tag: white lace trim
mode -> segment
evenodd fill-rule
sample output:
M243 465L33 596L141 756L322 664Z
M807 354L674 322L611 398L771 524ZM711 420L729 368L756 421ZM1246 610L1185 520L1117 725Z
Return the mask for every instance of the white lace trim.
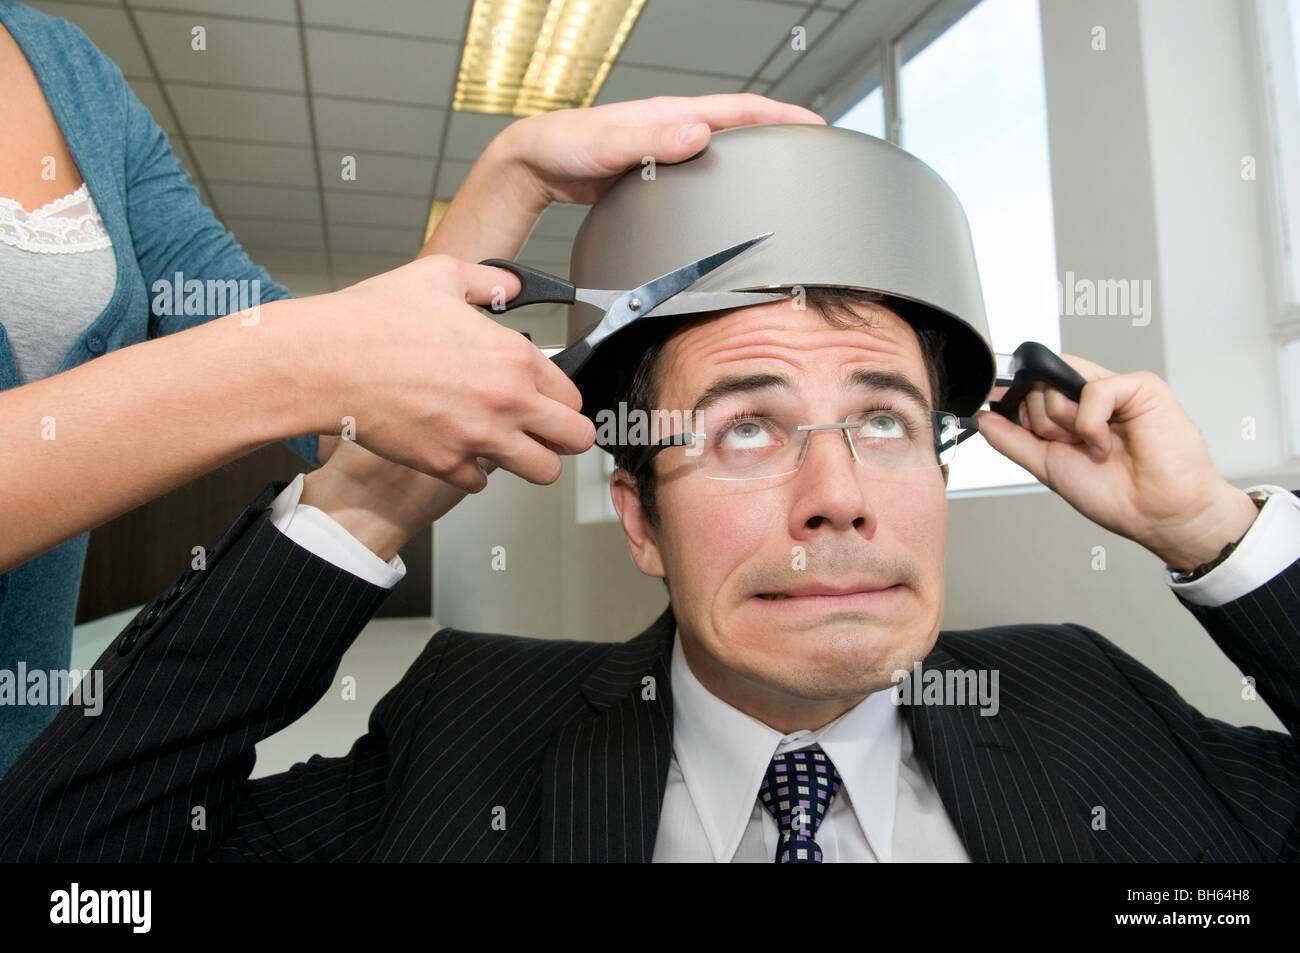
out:
M84 182L76 191L54 200L34 211L28 212L15 200L0 195L0 243L37 253L62 254L96 251L112 247L109 235Z

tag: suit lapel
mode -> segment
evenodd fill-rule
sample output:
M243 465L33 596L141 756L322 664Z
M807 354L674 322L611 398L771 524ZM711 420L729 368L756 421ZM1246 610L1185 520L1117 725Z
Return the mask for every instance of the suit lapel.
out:
M631 641L617 645L585 680L580 689L597 716L565 725L552 738L543 760L541 852L543 861L610 862L648 862L652 858L672 746L672 704L668 663L676 625L670 610L666 610L651 627Z
M1083 808L1067 806L1050 775L1041 748L1025 720L1014 710L1014 700L1002 695L996 715L981 716L978 705L903 705L903 713L911 728L917 751L932 774L944 805L972 860L980 862L1086 861L1094 859L1086 834L1088 818ZM962 668L946 650L937 646L923 662L924 671Z

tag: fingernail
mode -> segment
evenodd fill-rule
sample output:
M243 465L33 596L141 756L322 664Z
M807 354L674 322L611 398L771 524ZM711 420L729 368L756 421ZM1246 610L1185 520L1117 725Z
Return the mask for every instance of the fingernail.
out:
M698 133L700 129L708 127L703 123L694 123L680 127L677 134L678 141L684 144L690 142Z

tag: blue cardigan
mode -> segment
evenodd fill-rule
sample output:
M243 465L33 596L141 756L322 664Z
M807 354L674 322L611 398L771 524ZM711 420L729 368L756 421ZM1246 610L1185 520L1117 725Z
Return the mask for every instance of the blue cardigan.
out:
M116 287L108 304L67 354L60 370L69 369L110 351L203 322L216 315L153 314L150 305L154 282L182 272L186 280L259 280L261 302L289 297L289 292L254 263L204 204L171 150L166 136L127 84L118 68L73 24L7 0L0 0L0 20L24 51L109 233L116 261ZM69 668L74 618L88 535L83 534L0 576L0 669L16 674L21 661L29 671ZM0 703L0 775L58 711L57 706L20 706ZM0 323L0 390L18 386L20 381L9 340ZM317 465L315 435L285 441L304 459Z

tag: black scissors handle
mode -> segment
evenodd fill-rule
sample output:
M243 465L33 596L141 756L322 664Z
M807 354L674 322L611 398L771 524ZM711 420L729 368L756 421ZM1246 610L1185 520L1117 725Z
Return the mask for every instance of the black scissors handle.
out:
M508 260L494 258L480 261L479 264L497 267L512 273L521 281L521 292L501 307L491 306L490 310L500 313L531 304L553 302L572 305L576 301L576 287L571 282Z
M1033 341L1025 341L1013 353L1009 369L1013 376L1008 385L1005 379L999 379L998 384L1007 384L1009 389L997 402L990 402L990 409L1019 425L1019 405L1037 382L1043 382L1059 391L1072 400L1079 401L1086 381L1075 369L1044 345Z

